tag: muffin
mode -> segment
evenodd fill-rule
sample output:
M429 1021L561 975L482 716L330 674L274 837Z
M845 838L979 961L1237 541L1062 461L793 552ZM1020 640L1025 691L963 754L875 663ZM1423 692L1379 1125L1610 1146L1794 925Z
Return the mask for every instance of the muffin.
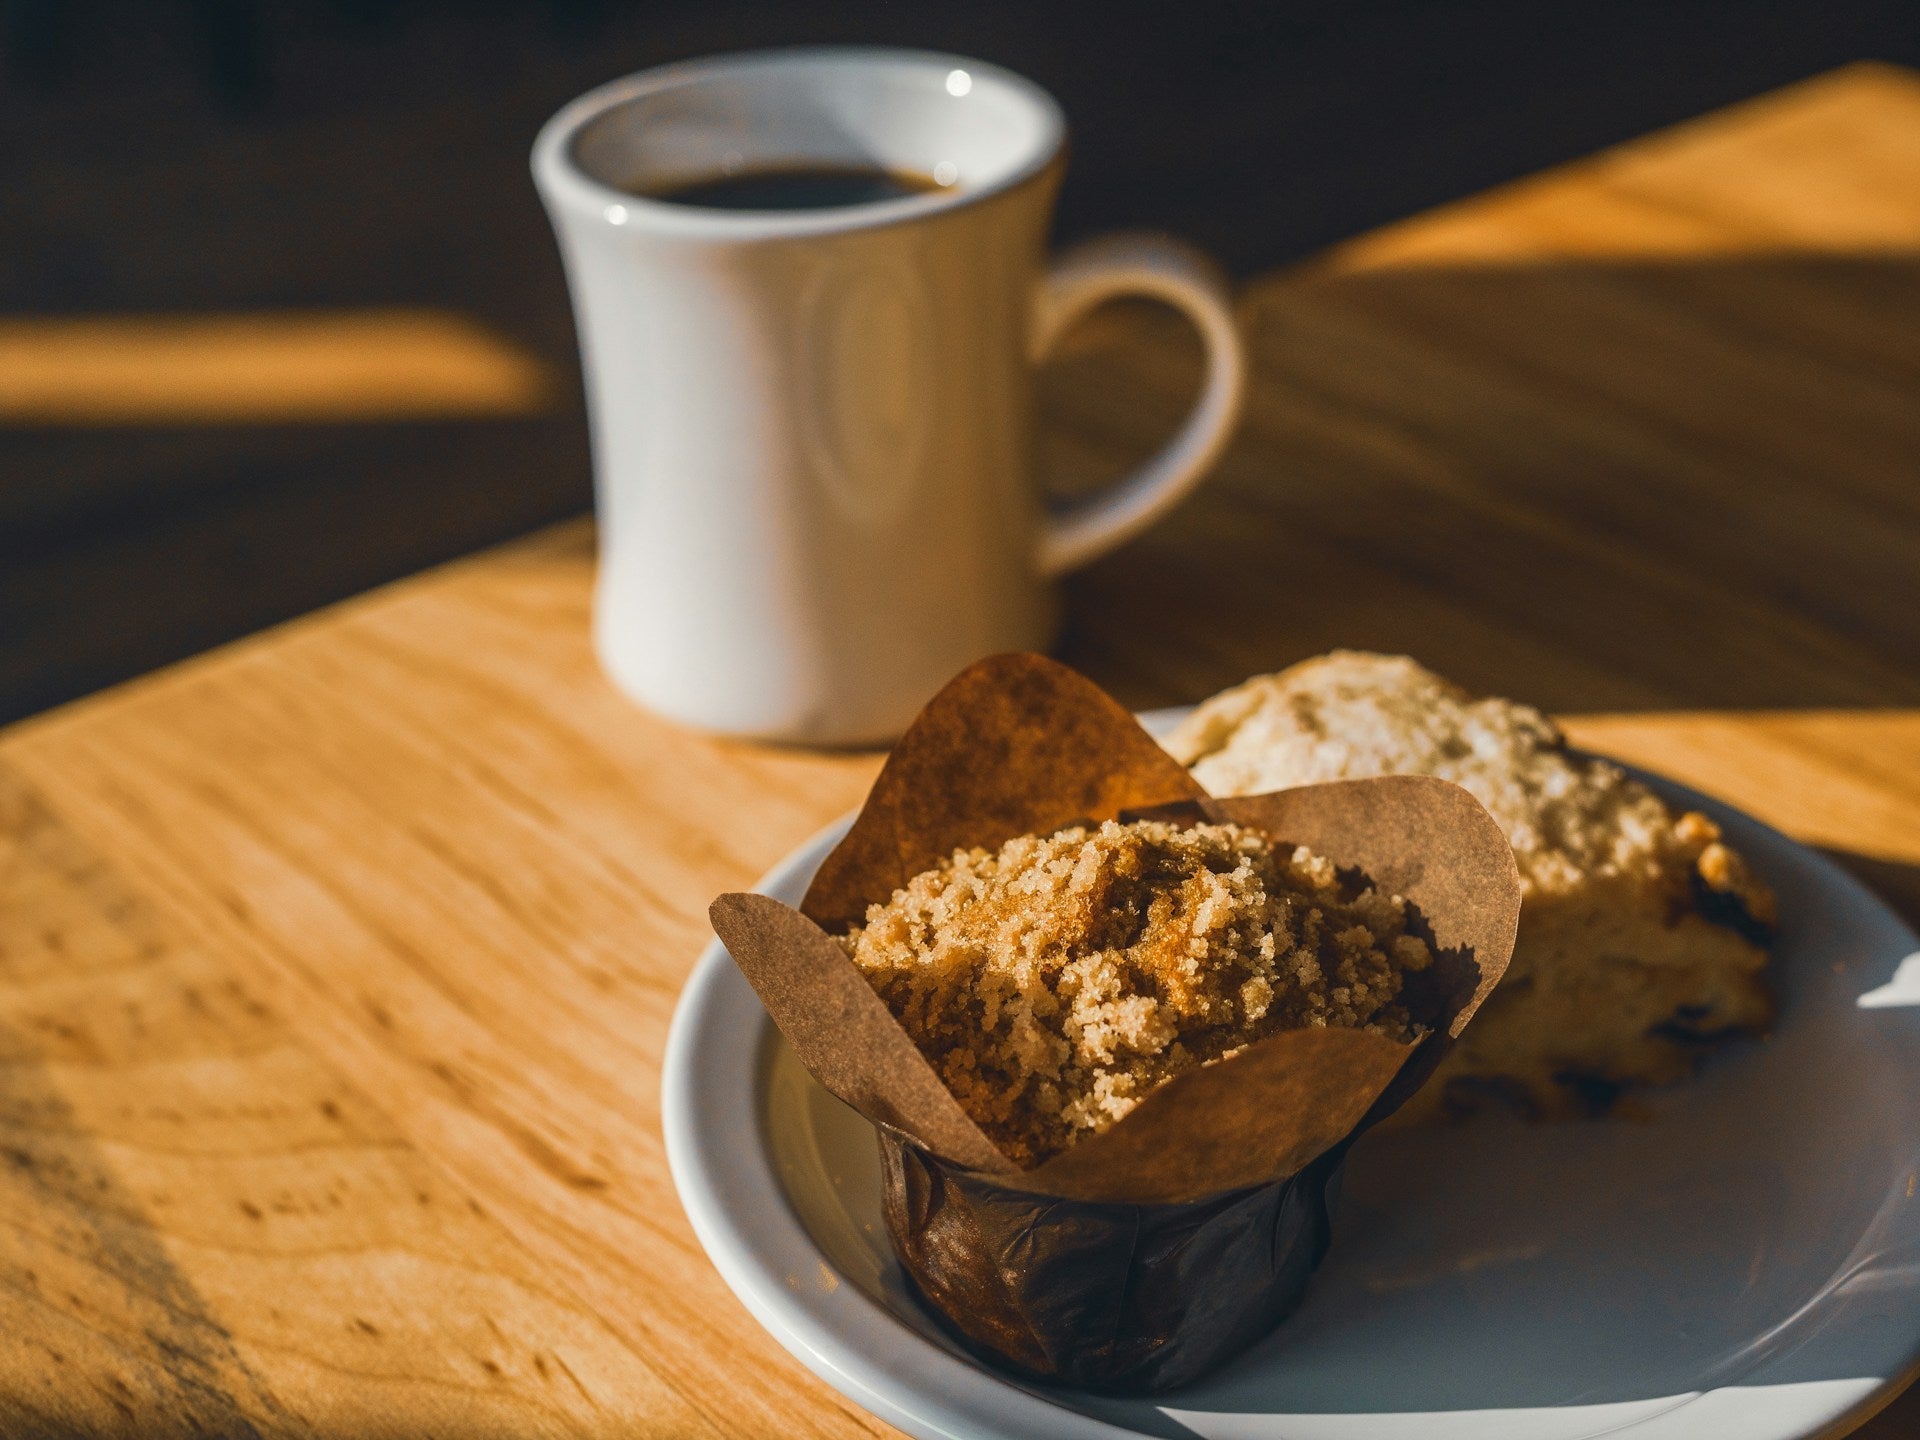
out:
M875 1127L882 1221L904 1283L961 1346L1024 1377L1107 1393L1153 1393L1188 1384L1272 1330L1300 1303L1329 1248L1337 1177L1354 1142L1418 1091L1499 983L1518 921L1519 885L1510 847L1487 811L1460 787L1425 776L1396 776L1229 799L1211 798L1122 705L1070 669L1036 655L1000 655L970 666L933 697L891 752L848 831L822 860L797 910L763 894L722 894L709 909L716 932L808 1074Z
M1236 824L1107 823L1008 840L996 850L961 850L876 905L839 941L975 1123L1017 1164L1028 1168L1111 1126L1174 1075L1226 1058L1278 1030L1329 1026L1362 1029L1408 1045L1425 1035L1400 1002L1402 978L1433 961L1426 942L1408 931L1405 902L1359 882L1344 886L1331 861Z
M1465 1108L1492 1093L1540 1116L1591 1112L1629 1086L1669 1082L1690 1073L1701 1054L1723 1036L1762 1030L1773 1014L1764 972L1776 915L1774 898L1706 815L1676 811L1614 764L1570 751L1561 732L1537 709L1500 698L1477 699L1406 657L1337 651L1227 690L1200 705L1166 744L1213 795L1252 794L1317 782L1403 773L1434 775L1461 785L1486 807L1512 844L1524 895L1518 935L1508 973L1425 1090L1401 1114Z

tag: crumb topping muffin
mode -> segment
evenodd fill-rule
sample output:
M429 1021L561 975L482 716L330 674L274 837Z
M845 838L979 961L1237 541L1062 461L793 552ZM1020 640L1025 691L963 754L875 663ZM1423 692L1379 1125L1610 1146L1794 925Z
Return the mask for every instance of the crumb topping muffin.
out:
M1330 861L1239 826L1141 820L1011 839L996 852L966 850L914 878L839 940L975 1122L1014 1162L1030 1167L1117 1121L1161 1083L1283 1029L1316 1026L1361 1028L1407 1043L1424 1034L1401 1002L1402 977L1432 963L1427 943L1407 930L1406 906L1399 897L1343 884Z
M1578 1113L1626 1085L1678 1079L1716 1036L1764 1027L1773 1008L1763 977L1775 900L1705 814L1676 811L1613 763L1570 751L1559 729L1536 708L1497 697L1476 698L1405 656L1338 651L1232 688L1201 704L1166 744L1212 794L1255 794L1309 783L1401 773L1429 774L1459 783L1486 807L1512 843L1524 898L1514 956L1505 977L1427 1089L1402 1114L1471 1101L1476 1090L1497 1092L1538 1113Z

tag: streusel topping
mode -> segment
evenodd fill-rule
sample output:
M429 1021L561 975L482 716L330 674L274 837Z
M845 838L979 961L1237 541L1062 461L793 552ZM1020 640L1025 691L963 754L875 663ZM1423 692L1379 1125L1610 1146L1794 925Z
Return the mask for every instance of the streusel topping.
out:
M1168 1078L1228 1056L1278 1030L1311 1026L1359 1027L1406 1043L1424 1034L1400 1002L1402 976L1432 963L1426 942L1408 933L1405 902L1376 889L1345 886L1331 861L1232 824L1109 823L1010 840L996 852L970 849L915 877L840 941L976 1123L1016 1162L1030 1167L1119 1119Z
M1645 786L1606 760L1571 752L1557 726L1536 708L1497 697L1477 699L1407 657L1337 651L1276 675L1257 677L1200 705L1168 742L1168 749L1216 796L1255 794L1318 782L1403 773L1435 775L1461 785L1484 805L1511 841L1525 894L1573 892L1599 875L1696 871L1704 885L1737 900L1763 924L1773 920L1773 900L1706 816L1691 811L1680 819Z

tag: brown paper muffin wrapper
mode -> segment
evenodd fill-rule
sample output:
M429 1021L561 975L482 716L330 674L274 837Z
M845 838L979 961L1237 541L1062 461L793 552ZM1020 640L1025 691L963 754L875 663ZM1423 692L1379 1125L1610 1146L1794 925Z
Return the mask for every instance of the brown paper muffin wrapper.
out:
M1466 791L1431 777L1386 777L1231 799L1210 798L1120 705L1079 674L1037 655L1006 655L971 666L933 699L894 749L849 833L823 863L798 912L763 895L725 894L710 909L714 927L809 1072L879 1129L888 1231L903 1269L932 1309L970 1348L1040 1380L1112 1392L1158 1391L1191 1381L1267 1331L1297 1304L1329 1240L1327 1189L1353 1140L1419 1088L1506 969L1519 910L1518 880L1509 843ZM1408 901L1416 924L1435 947L1436 964L1406 979L1402 1001L1430 1033L1412 1046L1356 1029L1286 1030L1161 1086L1118 1122L1031 1169L1019 1169L978 1129L834 938L912 878L965 847L995 849L1010 837L1144 814L1238 823L1310 849Z

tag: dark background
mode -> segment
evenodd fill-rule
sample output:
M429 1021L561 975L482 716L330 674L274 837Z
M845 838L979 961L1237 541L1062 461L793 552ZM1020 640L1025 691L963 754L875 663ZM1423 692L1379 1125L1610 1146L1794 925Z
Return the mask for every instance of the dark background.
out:
M1060 97L1074 124L1074 158L1060 208L1061 239L1115 226L1168 227L1200 241L1244 275L1300 256L1337 238L1857 58L1920 64L1920 7L1911 0L1623 0L1280 0L1276 3L914 4L877 0L482 3L0 0L0 316L424 305L462 312L558 367L570 388L541 418L460 422L0 430L0 721L14 718L588 506L588 466L563 280L525 165L534 130L571 95L628 70L708 51L808 41L891 43L955 50L1025 71Z

